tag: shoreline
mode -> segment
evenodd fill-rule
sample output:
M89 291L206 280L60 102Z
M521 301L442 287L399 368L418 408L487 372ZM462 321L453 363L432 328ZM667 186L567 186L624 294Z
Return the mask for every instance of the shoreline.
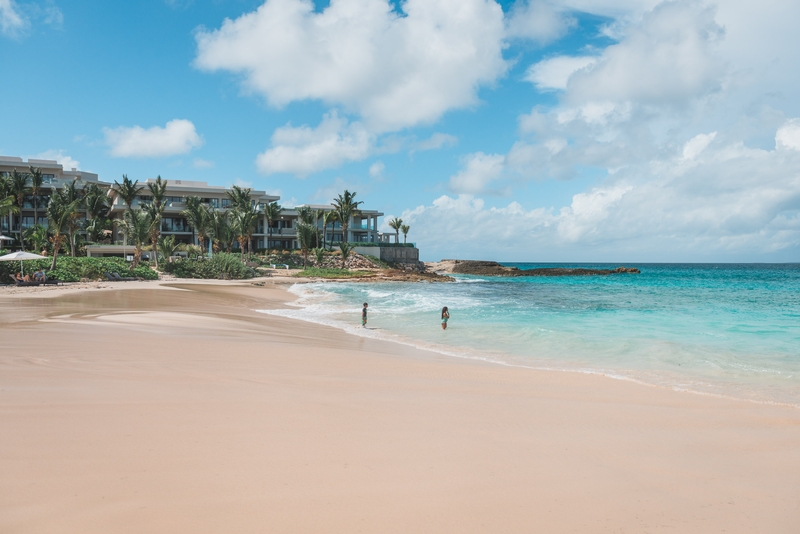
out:
M536 371L572 373L598 376L613 380L632 382L643 386L689 394L757 404L780 406L800 409L800 403L763 398L750 398L744 395L738 396L732 393L708 391L693 387L658 382L637 376L634 369L611 369L581 365L577 367L569 367L566 361L540 361L536 364L519 361L519 356L503 353L494 356L485 351L413 339L392 331L379 328L368 328L366 333L355 322L348 323L328 318L324 319L306 314L293 314L290 310L303 310L303 304L295 304L304 298L295 294L296 300L288 303L288 313L276 312L272 310L256 311L272 315L337 329L350 335L371 339L377 339L410 347L415 349L432 352L451 358L480 362ZM695 378L692 374L672 375L662 370L652 371L663 379L680 383L687 379ZM313 283L362 283L366 281L309 279L297 283L301 285ZM294 284L287 284L286 290L290 292ZM710 384L710 386L719 386L719 384ZM556 366L563 362L563 367Z
M282 307L294 299L285 287L297 280L265 280L265 285L210 282L152 284L144 291L74 291L55 301L18 297L20 321L0 325L5 350L0 357L0 421L10 436L0 446L0 530L34 532L238 531L333 532L371 531L512 532L533 528L552 532L633 530L699 532L790 532L800 519L796 504L800 496L793 474L800 468L800 416L795 409L692 395L591 375L537 371L449 357L380 340L350 336L338 330L256 312L252 306Z

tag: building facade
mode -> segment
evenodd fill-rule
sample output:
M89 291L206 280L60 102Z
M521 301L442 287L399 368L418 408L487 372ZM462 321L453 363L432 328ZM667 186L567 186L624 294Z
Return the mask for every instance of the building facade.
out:
M201 181L173 180L166 179L166 204L162 220L161 231L164 236L174 235L178 242L194 244L198 243L196 234L183 215L188 197L199 197L203 203L214 209L225 210L230 208L229 188L214 186ZM252 249L280 248L285 249L298 249L299 245L297 236L298 208L307 207L319 214L333 210L332 205L305 205L292 208L284 208L277 219L269 221L263 213L266 205L280 200L279 196L256 190L251 190L251 199L261 212L251 244ZM30 167L41 169L45 179L39 195L38 223L47 226L46 207L53 189L61 188L74 180L80 189L92 183L111 190L113 183L99 180L97 175L75 169L65 170L56 161L18 158L0 156L0 175L9 174L15 169L21 173L28 173ZM335 244L345 240L357 243L378 243L384 239L378 231L379 218L385 214L377 211L363 209L349 221L348 236L343 236L341 222L324 228L325 242ZM34 198L27 194L20 214L4 217L0 224L2 233L19 239L19 234L34 225ZM137 183L142 188L131 207L135 209L142 208L152 199L147 185L156 179L148 179ZM128 207L122 198L111 194L112 202L108 217L120 220ZM123 238L115 225L108 239L114 244L122 244ZM317 225L322 233L323 222L319 216ZM93 255L103 255L95 250Z

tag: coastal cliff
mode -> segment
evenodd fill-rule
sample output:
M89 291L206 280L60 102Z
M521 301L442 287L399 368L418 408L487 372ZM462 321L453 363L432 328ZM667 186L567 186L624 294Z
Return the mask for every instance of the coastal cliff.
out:
M639 269L635 268L618 267L614 269L561 268L539 268L527 270L521 270L515 267L507 267L493 261L457 260L441 260L440 262L426 263L426 270L438 273L512 277L529 276L578 276L624 274L640 274Z

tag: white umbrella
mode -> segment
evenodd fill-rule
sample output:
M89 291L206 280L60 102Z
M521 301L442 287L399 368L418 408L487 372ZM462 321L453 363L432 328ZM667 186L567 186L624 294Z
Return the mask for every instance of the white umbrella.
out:
M22 273L23 275L24 273L22 261L24 260L45 259L47 257L39 255L22 251L11 253L6 255L0 256L0 261L15 261L19 260Z

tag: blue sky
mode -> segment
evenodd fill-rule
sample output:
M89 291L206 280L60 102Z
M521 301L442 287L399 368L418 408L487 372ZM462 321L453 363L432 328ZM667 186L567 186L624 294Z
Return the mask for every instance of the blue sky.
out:
M425 260L452 257L527 261L797 261L800 256L800 111L797 68L800 39L791 22L800 19L800 6L788 1L666 2L627 0L562 0L501 2L490 0L341 0L311 3L300 0L146 0L125 3L48 0L0 0L0 64L3 68L0 155L54 158L114 181L124 173L133 178L195 179L219 185L242 184L280 194L284 204L325 203L347 186L370 207L405 218Z

